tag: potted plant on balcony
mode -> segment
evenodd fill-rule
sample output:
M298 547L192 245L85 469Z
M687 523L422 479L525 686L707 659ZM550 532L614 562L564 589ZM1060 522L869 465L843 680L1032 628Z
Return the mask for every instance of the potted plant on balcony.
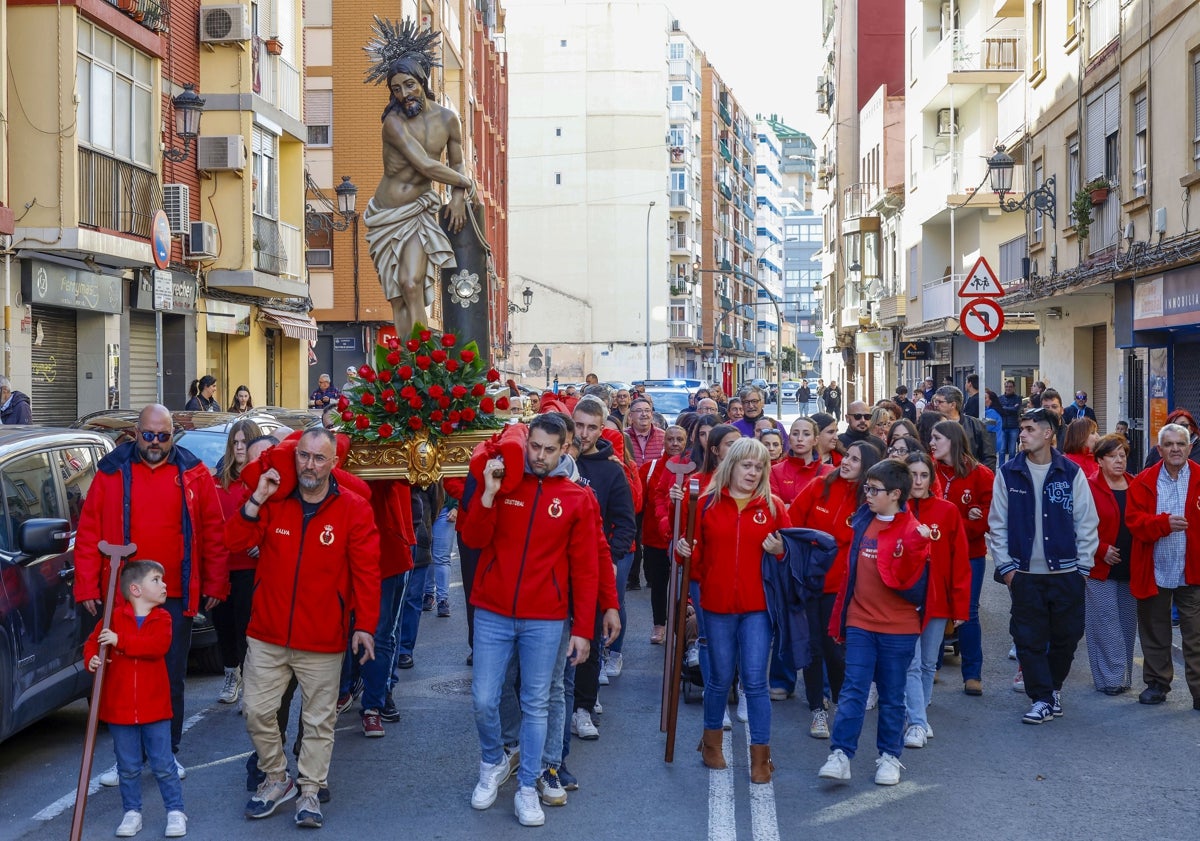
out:
M1089 193L1090 200L1093 205L1099 205L1106 201L1113 183L1105 177L1100 177L1090 181L1082 188Z
M1076 193L1071 203L1071 214L1074 221L1074 228L1076 236L1082 240L1087 239L1093 219L1092 214L1093 203L1089 189L1086 185Z
M283 47L282 41L276 36L271 36L264 41L264 44L268 53L277 56L281 55Z
M117 5L120 10L127 13L132 13L137 7L137 0L118 0Z

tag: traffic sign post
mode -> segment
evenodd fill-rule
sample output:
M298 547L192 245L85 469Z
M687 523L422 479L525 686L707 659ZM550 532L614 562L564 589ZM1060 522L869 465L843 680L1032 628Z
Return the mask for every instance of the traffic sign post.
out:
M996 275L984 257L980 256L977 260L970 271L964 279L958 291L959 297L984 298L999 298L1004 296L1005 292Z
M986 343L998 336L1004 326L1004 312L995 299L1001 298L1006 293L987 260L981 255L976 261L959 287L958 296L969 299L964 305L959 316L960 327L967 336L978 343L979 417L982 422L986 417L986 384L985 379Z
M1004 326L1004 313L1000 306L993 300L989 298L979 298L969 301L964 305L959 315L960 326L965 335L975 341L982 343L992 340L998 336Z

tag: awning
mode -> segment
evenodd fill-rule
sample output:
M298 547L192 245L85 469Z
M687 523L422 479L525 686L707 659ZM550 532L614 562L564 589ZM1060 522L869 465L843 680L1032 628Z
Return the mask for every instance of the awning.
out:
M318 325L311 316L297 312L283 311L259 306L259 320L276 326L289 338L315 342L318 337Z

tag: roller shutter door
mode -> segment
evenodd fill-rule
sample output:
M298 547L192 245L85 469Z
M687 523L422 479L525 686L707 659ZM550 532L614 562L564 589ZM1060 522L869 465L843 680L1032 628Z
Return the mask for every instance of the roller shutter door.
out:
M72 310L32 305L31 312L33 321L32 370L32 411L34 423L41 425L68 426L78 418L77 346L76 313Z
M157 393L156 334L154 314L130 311L129 316L129 345L128 349L129 393L129 408L138 410L149 404L158 402Z
M1107 328L1104 324L1092 327L1092 390L1089 396L1088 404L1096 411L1097 424L1101 435L1115 431L1115 423L1109 425L1107 413L1107 392L1108 388L1107 357L1108 345Z

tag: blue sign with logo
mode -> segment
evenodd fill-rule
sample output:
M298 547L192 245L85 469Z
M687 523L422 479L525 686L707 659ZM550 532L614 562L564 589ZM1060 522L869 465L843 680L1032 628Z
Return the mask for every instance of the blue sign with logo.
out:
M169 220L165 212L160 209L155 212L152 222L152 248L155 265L160 269L166 269L170 263L171 243L171 234Z

